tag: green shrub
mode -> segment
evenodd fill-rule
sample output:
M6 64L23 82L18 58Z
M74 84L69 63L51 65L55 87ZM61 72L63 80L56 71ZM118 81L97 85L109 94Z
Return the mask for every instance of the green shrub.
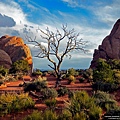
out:
M46 110L43 115L43 120L57 120L58 116L57 117L56 113L51 110Z
M56 101L57 103L56 99L52 98L54 99L46 99L45 102L46 106L51 110L54 110L56 106Z
M62 114L58 116L58 120L73 120L72 117L72 113L71 115L70 111L64 109L62 112Z
M71 76L70 75L74 76L78 76L79 74L80 73L73 68L69 68L71 69L68 69L68 72L66 76L67 77Z
M68 78L68 84L74 83L76 80L76 78L72 75L71 74Z
M84 91L75 91L73 95L70 99L69 102L66 102L66 109L69 110L73 117L74 117L78 114L82 112L85 114L86 117L87 115L90 120L98 120L100 117L102 111L100 107L95 104L94 98L89 97L89 95Z
M69 90L65 87L61 87L56 91L58 92L58 96L63 96L67 94L68 94Z
M24 86L24 90L25 92L30 91L40 91L45 88L47 88L47 81L45 80L40 81L42 80L35 80L34 82L30 83L26 83Z
M2 94L0 97L0 115L3 115L8 113L21 111L21 110L29 108L34 107L34 100L33 102L32 98L29 97L28 94L19 94L21 95L13 94Z
M95 93L93 97L95 98L95 103L105 110L108 111L114 109L118 108L117 107L117 103L114 99L114 97L109 94L105 92L99 91L96 92L98 93Z
M56 90L52 88L46 88L42 90L42 94L44 98L42 99L50 99L54 98L58 96L58 94Z
M30 115L26 116L23 120L43 120L42 115L42 113L41 112L36 110L37 111L32 111L34 112Z
M111 92L115 90L119 87L118 84L113 83L113 84L100 81L98 81L94 83L93 84L92 86L93 90L97 91L98 90L106 92Z
M79 79L80 83L83 83L85 80L86 79L82 77L80 78Z

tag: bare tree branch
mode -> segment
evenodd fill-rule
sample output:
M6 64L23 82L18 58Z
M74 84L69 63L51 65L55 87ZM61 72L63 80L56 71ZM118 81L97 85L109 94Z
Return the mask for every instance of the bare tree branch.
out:
M76 33L74 29L68 30L67 29L67 25L63 25L62 27L63 33L60 32L60 30L56 29L56 32L50 31L48 27L46 30L47 31L44 31L39 28L36 30L41 32L40 37L41 35L41 38L47 41L47 49L45 46L41 45L41 43L36 40L36 36L32 41L32 38L28 36L25 37L27 38L29 42L33 42L34 43L39 47L40 51L36 57L40 58L44 58L46 57L50 63L51 62L53 65L54 66L48 65L48 66L54 70L55 70L55 72L59 80L59 74L61 65L65 56L69 56L69 58L73 57L69 53L75 50L80 50L84 52L86 52L85 48L84 48L86 44L87 43L81 40L83 39L78 39L79 35L79 33ZM60 50L62 41L64 44L64 49L61 50L63 51L61 54ZM57 61L54 60L52 56L54 56L54 59L55 57ZM64 41L65 39L66 43Z

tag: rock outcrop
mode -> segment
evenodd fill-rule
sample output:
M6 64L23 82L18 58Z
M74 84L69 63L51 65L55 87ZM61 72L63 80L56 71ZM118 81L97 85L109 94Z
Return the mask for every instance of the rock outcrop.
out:
M4 67L9 69L11 67L12 63L10 56L4 51L2 50L0 50L0 65L3 65Z
M93 60L91 62L90 68L95 68L97 63L95 62L100 58L102 58L107 60L112 59L120 59L120 20L119 18L113 27L112 31L111 31L110 35L109 35L103 39L102 43L103 44L99 45L98 50L96 48L93 55Z
M24 40L23 42L22 38L14 36L10 36L6 35L7 36L2 36L0 39L0 49L4 51L6 52L4 53L7 53L10 58L12 62L12 63L18 60L19 60L23 59L28 61L28 62L31 67L32 70L32 63L33 65L31 53L29 48L25 43L24 45Z

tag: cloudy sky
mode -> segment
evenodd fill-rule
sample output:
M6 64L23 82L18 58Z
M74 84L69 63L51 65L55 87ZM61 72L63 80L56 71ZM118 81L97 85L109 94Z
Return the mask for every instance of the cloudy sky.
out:
M34 68L47 69L48 69L47 63L48 65L48 63L46 59L39 59L35 57L34 57L36 53L36 50L33 44L28 42L26 39L26 34L27 34L33 38L36 36L36 40L40 42L45 43L45 41L40 37L40 33L36 32L36 29L41 28L39 29L45 30L48 26L51 31L53 31L57 29L61 30L61 26L67 24L67 28L70 29L75 28L76 32L80 33L80 37L85 41L89 41L87 47L86 45L86 49L90 51L86 54L82 53L81 51L76 53L72 53L72 57L71 59L65 58L65 59L62 65L62 69L74 68L81 69L89 68L90 63L92 59L94 51L102 41L110 32L114 24L120 17L120 0L0 0L0 36L2 36L6 34L11 35L19 36L23 38L26 44L27 43L31 49L31 51L33 56Z

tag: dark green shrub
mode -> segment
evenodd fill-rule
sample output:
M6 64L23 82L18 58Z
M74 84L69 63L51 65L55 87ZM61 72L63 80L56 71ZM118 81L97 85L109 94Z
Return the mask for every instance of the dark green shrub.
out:
M0 66L0 73L2 76L6 76L8 73L8 69L7 69L2 66Z
M58 96L63 96L69 93L68 92L69 90L65 87L61 87L56 91L58 92Z
M93 83L92 88L93 86L93 90L97 91L98 90L106 92L111 92L115 90L119 87L118 84L113 83L113 84L100 81L96 81L98 82Z
M58 95L57 91L55 89L51 88L46 88L42 90L42 94L44 98L42 99L49 99L56 98Z
M54 110L56 106L56 101L57 103L56 99L52 98L54 99L46 99L45 102L46 106L51 110Z
M85 78L81 77L80 79L79 77L79 82L82 83L85 81Z
M89 97L89 95L84 91L75 91L72 97L71 97L69 102L66 102L66 109L69 110L73 117L82 112L91 120L98 120L100 117L102 111L100 107L95 104L94 98Z
M58 116L58 120L74 120L72 118L72 114L67 110L64 109L62 112L62 114Z
M47 88L47 81L45 80L39 81L41 80L35 80L34 82L30 83L26 83L24 86L24 90L25 92L30 91L38 91L38 92L42 90L43 88Z
M109 94L105 92L99 91L97 91L94 95L93 97L95 98L95 103L101 107L103 109L107 111L109 111L113 109L116 109L117 107L117 103L114 99L114 97Z
M57 117L56 113L51 110L46 110L43 115L43 120L57 120L58 116Z
M32 98L29 97L28 94L19 94L21 95L13 94L2 94L0 97L0 115L8 114L8 113L21 111L21 110L29 108L33 108L34 106L34 100L33 102Z
M22 120L43 120L42 115L42 113L41 112L36 110L37 111L32 111L34 112L30 115L29 115Z

